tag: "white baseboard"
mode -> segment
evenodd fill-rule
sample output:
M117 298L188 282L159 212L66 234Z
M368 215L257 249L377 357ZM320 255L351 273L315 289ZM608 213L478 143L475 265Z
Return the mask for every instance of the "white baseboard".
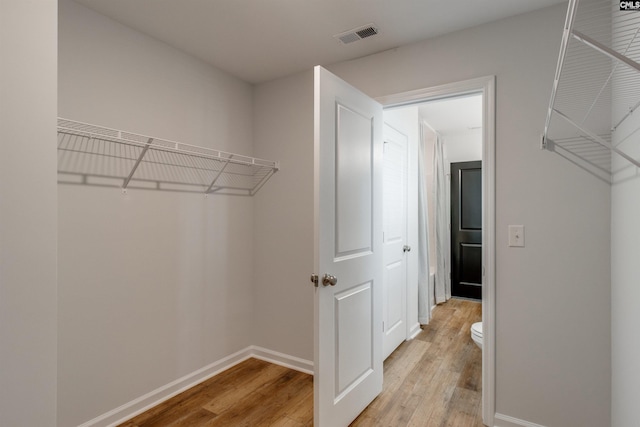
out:
M494 419L494 423L495 427L545 427L545 426L519 419L499 413L495 413Z
M313 375L314 371L314 363L311 361L299 358L260 347L256 346L251 346L251 357L279 365L305 373Z
M112 427L120 424L138 415L196 385L252 357L306 373L313 374L313 362L255 346L251 346L219 360L135 399L82 424L78 427Z
M418 322L411 327L409 331L409 337L408 339L410 340L416 337L421 331L421 323L423 322Z

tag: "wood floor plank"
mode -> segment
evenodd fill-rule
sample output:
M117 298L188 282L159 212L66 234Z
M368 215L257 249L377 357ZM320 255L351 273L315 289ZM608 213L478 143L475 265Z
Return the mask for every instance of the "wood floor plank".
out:
M417 427L451 425L462 427L482 426L481 413L481 352L471 340L469 328L472 323L481 320L481 303L461 300L451 300L437 307L434 311L432 320L414 340L402 344L399 349L401 357L393 358L395 351L385 363L385 384L383 392L354 422L351 426L413 426ZM396 364L403 364L404 358L413 353L410 347L420 345L424 350L419 360L409 369L400 370L406 377L399 381L394 378L388 385L386 380L389 374L395 372ZM458 397L468 399L470 407L462 410ZM462 424L446 424L457 421Z
M288 399L296 393L299 393L302 387L310 385L306 380L307 375L290 370L288 372L260 387L260 389L251 392L237 402L237 403L207 425L212 427L219 426L255 426L268 425L275 420L272 419L273 414L278 412L286 403Z
M252 375L248 375L238 380L237 384L227 389L222 393L214 395L210 401L202 406L209 411L216 414L221 414L230 408L243 397L247 395L247 390L257 390L261 387L278 378L288 371L288 368L273 364L265 364L264 368Z
M401 358L395 358L385 365L383 385L385 391L368 406L369 411L379 411L383 412L388 411L394 400L397 400L396 394L401 387L409 391L412 387L412 384L419 378L411 373L424 356L429 346L428 343L416 342L415 345L407 346Z
M481 397L475 392L457 387L449 403L447 413L441 424L448 426L459 426L482 427L481 416Z
M192 411L187 415L183 417L177 421L171 424L170 423L171 427L188 427L196 425L205 425L211 420L215 419L216 415L204 409L199 408Z
M447 406L455 390L455 384L459 375L452 371L445 369L441 369L434 378L433 385L426 390L426 395L421 394L424 399L423 404L419 406L412 416L407 426L439 426L440 420L445 419L447 414Z
M286 387L278 387L276 394L269 391L264 395L264 401L263 410L259 417L254 418L254 425L270 425L279 419L285 417L291 409L300 405L302 398L306 404L310 399L313 400L313 394L305 392L313 388L312 378L308 375L297 372L295 372L291 381ZM311 412L311 420L313 416ZM307 405L312 408L312 405Z
M462 427L481 427L481 350L471 341L469 329L471 324L481 320L481 303L454 299L435 308L431 322L412 340L404 343L388 357L384 364L384 390L351 425L355 427L371 426ZM313 427L313 376L256 359L248 359L120 425L120 427L201 427L236 426Z
M457 386L463 388L476 392L481 392L482 364L482 353L478 346L472 345L469 351L470 353L467 358L466 363L461 373Z
M313 418L313 405L309 405L308 402L313 400L313 377L300 375L301 381L297 383L297 387L289 387L287 391L287 399L280 409L274 408L272 418L276 421L282 419L289 419L303 425Z
M269 424L269 427L312 427L313 423L312 421L305 423L298 421L292 419L288 417L283 417L274 421L273 423Z
M181 393L167 401L139 415L120 427L145 427L166 426L177 421L186 416L192 411L197 410L203 403L212 399L218 394L233 387L245 377L252 376L271 364L257 359L249 359L224 371L213 377Z

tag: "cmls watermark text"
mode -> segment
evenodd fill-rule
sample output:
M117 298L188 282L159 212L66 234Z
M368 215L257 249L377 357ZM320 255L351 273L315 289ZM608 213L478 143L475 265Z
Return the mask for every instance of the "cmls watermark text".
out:
M629 10L640 11L640 1L623 1L621 0L619 4L620 4L620 10Z

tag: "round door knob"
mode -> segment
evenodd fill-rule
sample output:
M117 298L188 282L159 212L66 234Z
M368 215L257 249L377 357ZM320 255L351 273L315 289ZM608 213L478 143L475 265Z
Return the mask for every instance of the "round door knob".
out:
M328 274L324 274L323 278L322 279L322 284L325 286L335 286L337 282L337 278L335 276Z
M411 247L407 245L404 245L403 248L403 252L409 252L411 251Z

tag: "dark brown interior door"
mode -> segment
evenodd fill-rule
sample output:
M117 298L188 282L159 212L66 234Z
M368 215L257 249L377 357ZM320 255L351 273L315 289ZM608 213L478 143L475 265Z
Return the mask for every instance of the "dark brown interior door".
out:
M451 292L452 296L477 299L481 299L482 291L482 166L481 161L451 163Z

